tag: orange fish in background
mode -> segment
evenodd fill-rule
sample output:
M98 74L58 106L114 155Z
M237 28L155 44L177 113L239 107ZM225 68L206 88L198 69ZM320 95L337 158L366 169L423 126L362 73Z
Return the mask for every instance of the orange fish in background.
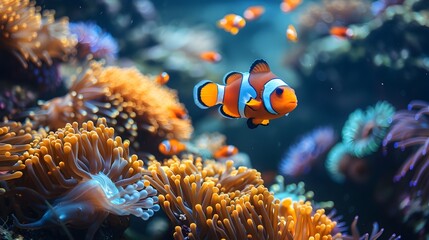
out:
M218 53L214 51L207 51L200 54L200 59L201 59L208 62L215 63L219 62L222 58L222 56Z
M264 60L260 59L255 61L251 66L249 72L229 72L224 78L224 85L220 85L208 80L204 80L198 83L194 88L193 94L195 104L200 108L205 109L220 104L219 111L221 115L227 118L247 118L247 126L252 129L260 125L268 125L270 120L284 116L296 108L297 104L297 98L293 89L287 85L284 81L272 73L268 64Z
M288 12L292 11L299 6L302 2L302 0L285 0L281 3L280 7L282 11L287 13Z
M331 35L341 38L352 38L354 36L353 33L352 29L351 29L347 27L331 27L330 32Z
M164 72L161 73L155 78L155 82L161 85L163 85L167 83L169 81L170 77L168 73Z
M230 157L238 153L238 148L232 145L221 146L216 152L214 152L213 156L215 159L224 158Z
M252 7L248 7L244 12L243 15L246 20L252 21L257 19L265 12L265 8L261 6L250 6Z
M165 140L160 143L158 148L161 153L165 155L171 156L172 155L176 155L186 150L186 145L183 143L175 139L171 139L169 140Z
M297 42L298 41L298 37L297 32L294 26L293 25L289 25L286 32L287 39L293 42Z
M244 18L238 15L234 14L228 14L217 22L217 26L232 34L232 35L236 35L239 31L241 29L246 25L246 22Z

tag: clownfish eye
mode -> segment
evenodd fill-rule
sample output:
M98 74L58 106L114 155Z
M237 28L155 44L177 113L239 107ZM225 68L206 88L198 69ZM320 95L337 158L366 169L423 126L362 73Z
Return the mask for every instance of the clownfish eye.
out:
M283 89L279 87L278 86L275 90L276 93L279 97L284 91L284 89Z

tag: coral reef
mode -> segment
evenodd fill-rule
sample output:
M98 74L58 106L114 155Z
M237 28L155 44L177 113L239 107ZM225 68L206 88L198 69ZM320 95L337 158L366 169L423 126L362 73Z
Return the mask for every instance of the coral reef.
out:
M259 172L244 167L234 168L231 160L224 165L208 161L203 163L201 158L194 159L190 156L183 160L176 158L167 160L163 165L155 161L150 163L149 168L151 175L145 176L160 193L159 198L161 206L175 226L174 239L181 239L241 238L276 239L301 239L310 237L332 239L330 232L335 225L324 213L324 209L319 209L312 216L312 208L310 202L294 202L290 199L281 200L275 200L273 195L264 186Z
M70 89L68 94L62 97L55 98L44 103L39 110L34 111L33 115L37 124L44 126L49 126L52 130L73 121L81 122L89 120L95 120L100 117L106 117L108 123L116 126L117 132L121 137L129 139L133 143L132 147L138 148L141 142L141 149L155 154L161 141L167 138L188 139L193 131L190 120L186 115L176 115L177 111L186 112L184 106L178 102L176 92L165 87L159 85L133 68L103 67L99 63L93 62L90 67L79 76Z
M101 118L95 125L92 121L84 122L79 129L79 123L68 124L55 132L51 132L36 145L25 152L25 172L23 177L17 181L11 190L21 194L14 198L24 206L32 205L37 206L38 197L50 202L51 207L46 209L42 217L38 221L30 222L23 217L20 222L15 216L15 225L20 228L35 229L63 225L88 229L86 239L91 239L94 234L101 224L109 214L122 216L133 215L147 221L159 208L157 204L157 191L149 185L149 181L142 179L144 173L143 162L135 155L129 155L129 141L124 141L119 137L114 137L114 129L107 126L105 119ZM33 198L34 202L28 201Z
M312 165L316 164L318 159L320 159L323 154L326 153L336 140L335 131L330 127L321 127L314 130L301 138L299 142L291 147L290 148L283 158L280 163L279 171L282 175L296 177L309 172L312 166Z

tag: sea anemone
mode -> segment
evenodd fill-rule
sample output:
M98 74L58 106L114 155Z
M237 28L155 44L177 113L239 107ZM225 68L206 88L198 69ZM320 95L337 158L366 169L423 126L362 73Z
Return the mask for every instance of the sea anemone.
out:
M20 222L15 217L15 225L20 228L34 229L59 225L69 225L73 227L88 228L87 239L91 239L103 220L110 214L122 216L132 215L146 220L158 210L156 190L151 187L148 181L143 179L143 161L138 159L136 155L129 155L129 141L124 141L119 137L114 137L114 129L106 126L106 119L99 119L96 125L91 121L83 123L80 129L77 122L67 124L65 128L61 128L41 140L37 146L30 149L25 153L25 172L22 181L16 183L16 191L20 192L18 201L27 201L26 205L31 204L30 198L37 195L49 202L52 207L48 208L40 219L34 222L24 223Z
M0 39L1 45L10 51L21 63L26 69L29 61L40 67L43 62L49 65L53 64L53 59L64 60L68 55L73 53L76 40L68 31L68 21L65 17L58 21L55 21L53 11L44 11L42 17L40 7L35 7L35 3L28 0L2 0L0 6L0 14L2 18L0 21Z
M363 157L368 155L377 151L383 139L384 138L391 123L391 119L395 112L394 107L385 101L377 102L377 104L373 107L369 106L365 112L359 109L350 114L348 119L344 125L342 132L343 142L350 150L352 154L358 157Z
M34 90L28 87L23 87L19 85L5 86L5 84L0 92L0 119L7 118L12 118L36 102L37 94Z
M394 179L397 181L406 176L408 172L412 172L411 180L409 184L416 193L423 198L423 202L426 202L429 198L429 188L427 184L429 177L429 153L429 103L421 101L412 101L408 106L408 110L399 111L393 118L392 126L383 143L385 146L394 141L394 147L404 150L406 148L415 148L416 150L407 160L402 166Z
M130 139L136 149L140 143L144 143L145 150L158 149L158 145L162 140L174 138L180 140L189 139L193 130L190 120L187 116L177 115L176 111L186 112L184 106L178 101L176 92L165 87L157 84L134 68L102 67L100 63L93 62L88 70L84 71L75 81L68 94L62 97L55 98L43 104L41 110L37 110L33 113L35 121L42 126L48 126L52 129L70 122L76 121L80 123L89 120L95 120L100 117L106 117L108 123L115 126L118 133L121 137Z
M23 124L19 122L9 121L4 122L0 123L0 180L9 180L19 178L23 175L22 170L26 167L23 163L23 153L31 148L30 144L33 140L33 128L32 124L28 121Z
M380 238L384 231L384 229L383 228L379 230L379 226L378 223L374 223L373 226L372 230L370 234L366 233L363 235L360 234L358 229L357 226L358 217L356 216L353 221L351 225L351 230L352 234L351 236L345 235L343 235L341 239L346 240L376 240ZM396 236L398 235L394 234L387 239L392 240L397 240L401 239L401 236Z
M103 31L97 24L91 22L87 23L81 22L78 22L69 24L70 32L77 36L77 57L81 59L87 59L89 55L96 59L100 59L115 60L117 56L118 50L118 44L114 38L108 33Z
M335 142L336 138L334 130L330 127L322 127L314 130L310 133L301 138L299 142L295 145L290 148L283 159L281 160L280 167L280 172L282 175L295 177L299 176L308 172L311 168L317 161Z
M364 182L368 179L369 175L369 167L367 162L363 159L355 157L349 150L344 143L338 143L332 148L327 157L325 164L327 170L330 174L331 178L338 183L342 183L347 178L355 182L360 183Z
M188 159L181 160L177 158L170 159L162 165L154 160L148 168L152 174L145 176L160 193L159 198L161 206L175 226L174 239L210 239L231 238L244 239L248 238L263 239L307 239L311 237L323 239L332 239L330 232L335 225L324 213L322 209L317 210L313 216L311 202L292 202L291 198L280 203L262 184L260 173L253 169L249 169L244 167L234 168L232 160L222 164L210 161L202 162L201 158L194 159L191 155Z

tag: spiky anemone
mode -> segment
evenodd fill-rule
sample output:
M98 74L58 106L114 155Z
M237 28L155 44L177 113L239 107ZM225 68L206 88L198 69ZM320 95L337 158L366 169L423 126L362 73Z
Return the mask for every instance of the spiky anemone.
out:
M53 59L64 60L69 55L73 53L76 40L74 36L68 33L68 18L63 18L55 22L53 11L45 11L41 14L41 8L35 6L35 3L28 0L3 0L0 4L0 14L2 17L0 20L0 41L21 63L26 69L29 61L35 64L39 67L44 63L52 66Z
M398 112L394 115L391 129L384 140L383 145L386 146L392 142L394 147L403 150L406 148L416 148L415 152L406 160L395 177L395 180L398 181L410 173L411 179L409 183L413 192L422 197L422 202L427 202L429 199L429 188L427 183L429 179L429 126L429 103L422 101L413 101L409 103L408 110L403 110Z
M62 97L55 98L43 104L40 109L33 113L36 123L43 126L48 126L52 129L74 121L81 123L88 120L95 120L100 117L106 117L108 123L115 127L118 135L131 141L134 148L147 151L157 149L159 142L167 138L184 139L189 139L193 129L189 118L177 117L173 114L176 109L186 111L179 101L175 92L165 87L161 86L142 74L136 68L125 68L111 67L103 68L101 64L92 62L89 68L78 76L68 94ZM140 147L139 143L144 143Z
M88 228L87 239L91 238L108 214L121 215L134 215L145 220L152 216L159 208L157 204L157 191L149 185L149 181L142 179L144 174L143 163L136 155L129 155L129 141L124 141L119 137L114 137L114 129L107 127L105 119L100 119L96 125L91 121L83 123L81 129L76 122L51 133L40 141L37 148L30 148L25 155L25 171L23 180L15 184L22 193L22 197L28 201L32 195L25 195L26 192L34 191L52 204L38 221L27 223L22 223L15 218L16 226L22 228L28 228L33 229L53 226L59 223L82 228Z

